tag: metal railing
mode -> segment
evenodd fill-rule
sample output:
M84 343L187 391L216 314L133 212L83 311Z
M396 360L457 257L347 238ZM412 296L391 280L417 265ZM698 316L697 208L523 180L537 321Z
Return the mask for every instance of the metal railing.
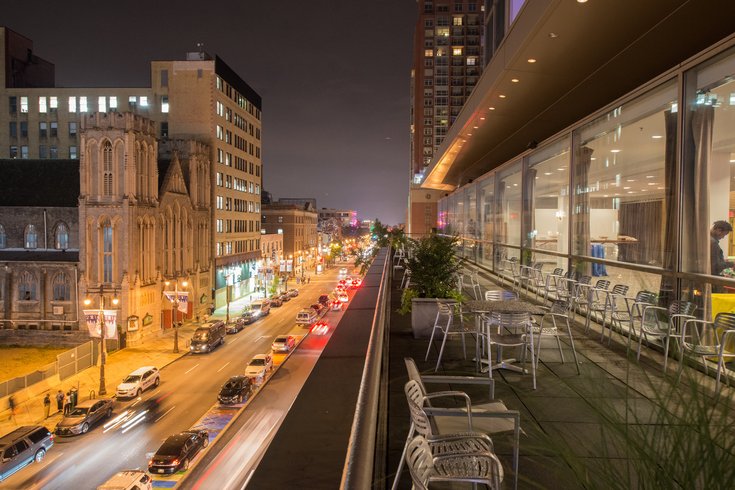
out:
M345 489L361 489L373 487L373 481L380 481L381 466L376 467L376 451L381 423L379 419L381 402L385 402L386 394L380 391L387 385L382 380L387 374L387 358L384 354L387 348L387 319L390 285L390 275L392 271L389 249L385 249L379 255L383 255L384 261L377 302L372 324L370 337L350 437L340 488Z

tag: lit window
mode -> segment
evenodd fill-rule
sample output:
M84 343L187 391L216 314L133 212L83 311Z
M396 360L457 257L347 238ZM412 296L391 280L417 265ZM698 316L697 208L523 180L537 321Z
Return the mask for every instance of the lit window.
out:
M76 137L77 133L77 123L75 122L70 122L68 123L69 127L69 136L72 137Z
M60 223L57 227L55 235L55 249L65 250L69 248L69 234L67 226L63 223Z
M88 111L87 97L85 96L80 96L79 99L79 110L84 113Z
M58 97L54 96L50 96L52 97L49 97L49 107L51 112L56 112L58 108Z
M44 96L40 97L39 98L39 113L46 113L47 111L47 98Z
M20 96L20 112L23 113L28 113L29 108L28 105L28 97L24 96Z
M425 57L432 57L433 55L433 50L431 49L425 49Z
M453 55L456 56L461 56L462 54L462 48L460 47L458 48L453 48Z
M224 131L222 126L218 125L216 127L216 135L217 139L222 140L223 140L224 136Z
M110 96L109 101L109 108L112 109L117 109L118 105L117 96Z
M38 235L35 226L31 224L26 226L24 234L24 245L26 249L36 249L38 241Z
M169 111L169 106L168 97L166 96L162 96L161 103L161 112L164 113L168 113Z
M22 145L21 148L21 158L24 159L28 159L29 157L29 147L26 145Z
M148 100L147 96L140 96L139 99L139 103L141 107L147 107L148 105Z
M469 66L475 66L477 63L477 58L475 57L468 57L466 61L466 64Z
M113 232L111 224L108 221L103 227L103 282L110 283L113 281Z
M99 96L98 99L98 111L101 112L107 112L106 100L106 96Z
M75 146L70 146L69 149L69 158L72 159L76 159L78 158L77 151L77 147Z
M129 105L133 107L135 107L137 103L137 99L136 96L129 96L128 101Z
M453 25L456 26L462 26L463 24L463 18L460 16L457 16L453 17Z
M76 113L77 111L77 101L75 96L72 96L68 98L68 109L70 113Z

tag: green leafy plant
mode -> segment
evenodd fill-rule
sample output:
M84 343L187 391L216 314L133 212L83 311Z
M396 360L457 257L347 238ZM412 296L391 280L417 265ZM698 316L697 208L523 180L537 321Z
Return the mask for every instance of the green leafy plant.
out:
M458 257L455 251L458 238L438 235L434 233L426 237L416 240L408 239L408 246L411 252L406 260L406 266L411 272L409 287L403 293L400 313L406 313L411 311L411 299L416 298L449 298L461 300L461 293L457 288L456 278L464 260Z
M279 277L275 276L272 281L269 285L268 290L268 295L271 296L277 294L279 290L280 281Z

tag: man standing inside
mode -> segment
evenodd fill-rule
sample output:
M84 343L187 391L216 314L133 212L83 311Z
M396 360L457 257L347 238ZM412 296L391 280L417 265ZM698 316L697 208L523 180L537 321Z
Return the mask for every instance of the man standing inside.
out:
M713 225L710 232L710 248L711 270L711 274L717 276L722 275L722 271L727 268L733 267L734 263L725 260L723 251L718 242L734 230L731 225L726 221L718 220Z

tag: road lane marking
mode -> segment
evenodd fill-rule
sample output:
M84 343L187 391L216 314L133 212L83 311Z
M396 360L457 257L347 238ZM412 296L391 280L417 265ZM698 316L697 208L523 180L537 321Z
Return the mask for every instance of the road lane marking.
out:
M198 364L197 364L191 368L187 371L184 373L187 374L195 369L200 365Z
M239 340L242 337L237 337L237 338L230 340L226 343L231 344Z
M162 415L154 421L157 422L159 421L164 417L176 407L174 406L173 406Z
M221 368L216 371L219 372L225 368L228 364L230 364L231 361L228 361L228 362L224 364Z

